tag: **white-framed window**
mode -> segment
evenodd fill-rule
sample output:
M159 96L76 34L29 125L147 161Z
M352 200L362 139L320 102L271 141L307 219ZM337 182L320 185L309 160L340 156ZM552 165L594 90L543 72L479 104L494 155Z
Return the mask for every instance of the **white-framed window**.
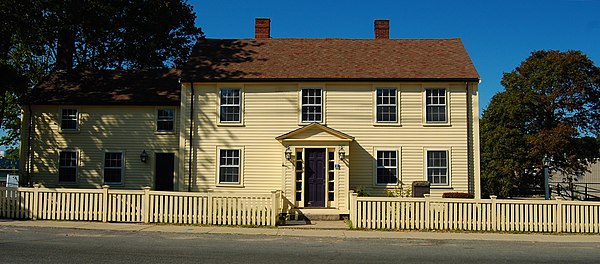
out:
M449 185L449 173L448 175L449 167L449 156L447 150L426 150L426 161L427 179L431 185Z
M63 108L62 110L61 108L60 126L62 131L74 131L78 130L78 109L72 108Z
M397 123L398 119L397 114L398 113L397 108L397 88L376 88L376 123Z
M159 132L173 132L175 129L175 109L171 108L159 108L158 110L157 108L156 121L156 131Z
M323 90L320 88L302 88L301 91L301 123L323 122Z
M104 184L122 184L123 182L124 161L123 152L104 152L104 166L103 170L104 178Z
M221 123L241 123L241 104L242 100L240 88L223 88L219 90L220 102L219 117Z
M65 150L59 152L59 164L58 169L59 167L58 181L61 183L74 183L77 181L78 167L78 159L76 151Z
M426 120L427 123L448 123L447 112L447 103L446 88L429 88L425 90L426 102L425 101Z
M237 185L241 183L241 149L219 149L219 177L218 184L235 184Z
M379 185L398 184L398 150L376 150L376 184Z

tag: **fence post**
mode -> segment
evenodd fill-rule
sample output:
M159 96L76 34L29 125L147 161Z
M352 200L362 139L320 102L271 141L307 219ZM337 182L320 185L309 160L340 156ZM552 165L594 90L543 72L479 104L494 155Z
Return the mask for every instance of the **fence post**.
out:
M497 217L496 200L497 196L493 195L490 196L491 202L491 219L492 223L491 223L493 232L494 231L497 231Z
M107 222L108 220L108 192L109 186L107 185L102 185L103 190L102 195L102 222Z
M353 228L357 228L357 204L357 200L358 194L351 190L350 193L350 212L349 210L350 216L350 220Z
M39 193L39 189L40 185L39 184L35 184L33 185L34 189L34 192L32 214L32 220L37 220L38 215L38 211L39 205L38 206L39 201L39 197L38 199Z
M142 211L143 222L145 223L149 223L150 209L150 199L149 192L151 188L152 187L147 186L143 188L144 192L144 196L143 200Z
M424 227L425 229L429 229L430 227L430 194L424 194L425 202L425 220Z
M208 223L206 224L211 225L213 224L213 218L215 217L215 213L213 210L213 191L212 189L208 189L207 191L208 195Z
M556 200L557 209L556 212L556 217L555 217L557 225L556 223L556 226L557 230L555 230L559 233L563 232L562 227L563 220L562 205L562 199L557 197Z
M271 220L271 224L272 226L276 226L277 221L279 213L278 206L279 208L278 195L278 191L276 190L272 191L271 192L272 212Z

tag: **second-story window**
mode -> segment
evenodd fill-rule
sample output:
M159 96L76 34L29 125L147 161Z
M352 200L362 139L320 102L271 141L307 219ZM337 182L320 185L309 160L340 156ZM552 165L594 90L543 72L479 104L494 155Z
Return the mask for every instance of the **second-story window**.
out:
M446 89L440 88L433 89L426 89L426 123L447 123L447 110Z
M174 109L171 109L168 108L164 109L158 109L157 112L156 128L158 132L173 132L174 130L174 119L175 121L174 113Z
M322 89L318 88L306 88L301 90L301 121L304 123L319 122L323 122L323 116L322 112L323 106Z
M60 127L61 125L61 130L73 131L78 129L78 110L76 109L69 109L65 108L61 110L61 120Z
M239 88L225 88L220 90L220 122L229 123L237 123L241 122L241 93Z
M377 88L377 106L376 104L377 112L377 123L397 123L397 103L396 88Z

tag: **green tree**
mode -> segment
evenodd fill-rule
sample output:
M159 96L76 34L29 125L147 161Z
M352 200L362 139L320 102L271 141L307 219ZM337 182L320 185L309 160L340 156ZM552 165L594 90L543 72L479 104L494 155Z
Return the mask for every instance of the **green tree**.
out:
M59 39L73 40L73 67L77 70L153 68L177 67L185 61L195 41L203 36L201 29L195 26L195 13L186 0L1 0L0 4L0 90L0 128L8 133L0 141L4 145L13 145L17 142L19 133L19 111L17 103L29 88L40 82L48 73L55 69Z
M481 153L482 179L484 193L498 195L502 197L511 196L511 191L516 187L543 186L542 161L545 154L552 158L552 170L569 174L585 170L594 157L599 156L599 144L596 138L600 133L600 70L586 55L579 51L569 51L563 52L552 50L548 51L535 51L512 72L505 73L501 82L506 90L495 95L484 112L481 124Z

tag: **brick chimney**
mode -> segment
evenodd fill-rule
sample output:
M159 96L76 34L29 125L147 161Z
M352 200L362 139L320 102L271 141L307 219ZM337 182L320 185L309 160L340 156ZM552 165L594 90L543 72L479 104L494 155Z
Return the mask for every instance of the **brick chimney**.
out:
M389 20L375 20L374 24L375 38L376 39L389 39Z
M270 38L270 19L268 18L256 18L255 21L255 38L258 39L266 39Z

